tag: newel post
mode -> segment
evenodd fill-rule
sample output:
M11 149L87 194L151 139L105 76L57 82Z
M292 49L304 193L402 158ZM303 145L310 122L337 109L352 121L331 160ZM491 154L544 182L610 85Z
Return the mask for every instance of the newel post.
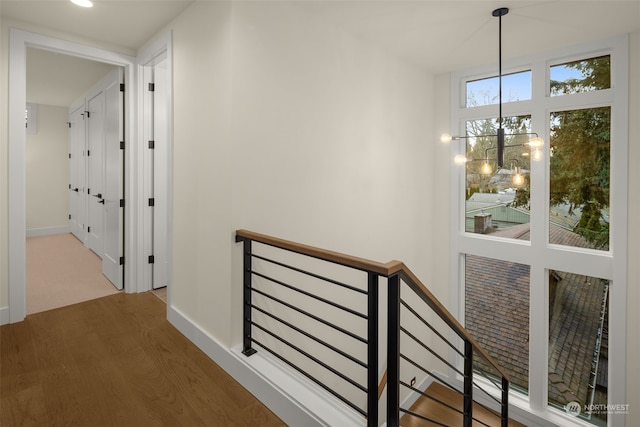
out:
M508 427L509 419L509 381L506 377L502 377L502 392L501 415L501 427Z
M236 242L243 242L243 308L243 349L242 353L247 356L251 356L257 352L252 346L251 333L252 311L251 307L252 301L252 241L249 239L243 238L236 236Z
M379 287L378 280L379 276L369 271L368 276L368 341L368 346L367 350L368 354L367 391L367 427L378 427L378 363L379 336L378 317Z
M464 415L463 420L463 427L472 427L473 415L472 413L473 409L473 347L470 341L465 340L464 363L464 374L463 397L463 411Z

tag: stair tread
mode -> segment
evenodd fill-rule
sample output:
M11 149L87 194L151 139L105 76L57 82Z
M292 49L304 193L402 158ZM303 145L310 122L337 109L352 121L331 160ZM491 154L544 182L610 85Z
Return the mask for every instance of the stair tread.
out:
M422 396L410 408L411 412L427 417L439 423L449 426L461 426L463 422L463 415L430 398ZM426 393L430 396L439 400L457 409L462 410L463 404L463 398L460 393L445 386L439 383L434 383L429 386ZM500 418L496 415L478 404L474 402L473 411L473 417L483 423L474 420L473 426L481 426L486 425L500 427ZM439 425L407 414L403 414L400 423L403 427L419 427ZM510 419L509 426L518 427L525 427L525 425Z

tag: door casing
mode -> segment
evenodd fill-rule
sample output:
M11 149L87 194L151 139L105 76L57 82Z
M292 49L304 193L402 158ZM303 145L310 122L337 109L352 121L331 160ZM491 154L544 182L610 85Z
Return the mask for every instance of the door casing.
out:
M136 176L136 171L141 169L142 155L137 151L135 119L136 106L134 101L138 83L135 78L136 58L102 49L18 29L11 28L9 40L9 81L8 154L9 212L8 223L9 257L8 261L9 291L9 323L21 322L26 316L26 293L25 289L26 273L26 189L25 174L26 168L25 155L24 108L26 104L26 58L27 48L31 47L107 63L124 68L125 82L129 87L125 92L125 143L127 148L124 154L125 179L124 188L130 199L126 202L124 234L125 272L126 292L131 293L139 292L137 276L139 262L142 256L138 248L142 246L138 244L139 237L131 231L136 229L140 200L135 200L135 195L142 193L135 190L143 186L142 177Z

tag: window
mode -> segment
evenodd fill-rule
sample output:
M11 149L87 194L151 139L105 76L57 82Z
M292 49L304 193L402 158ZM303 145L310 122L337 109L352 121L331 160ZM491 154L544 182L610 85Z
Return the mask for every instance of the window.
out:
M625 414L606 412L606 404L625 404L625 337L617 334L616 326L623 330L626 319L626 234L628 75L628 43L625 37L581 47L542 54L509 63L508 68L525 70L504 77L503 126L506 136L505 162L501 169L493 163L486 173L483 162L469 161L463 166L451 165L456 194L451 204L457 223L451 228L453 271L461 272L453 279L453 296L460 301L458 315L472 334L511 376L512 401L527 410L532 409L554 424L570 426L615 425ZM494 160L498 110L496 93L492 87L494 76L478 78L482 70L470 70L452 75L453 126L466 136L452 146L452 155L465 153L468 158ZM532 151L523 146L528 137L515 134L536 132L546 141L541 162L532 161Z
M550 68L550 92L551 96L580 93L606 89L610 88L611 79L610 68L610 55L606 55L595 58L574 61L552 66Z
M610 161L611 109L609 105L604 107L576 109L554 112L550 114L550 144L549 243L598 249L609 250L609 232L610 218L609 214L610 196ZM558 232L559 228L569 229L574 232L568 236Z
M495 359L511 378L511 387L527 394L529 379L529 315L530 273L528 265L469 255L465 255L465 274L467 278L465 285L465 310L466 328ZM488 367L483 371L492 372Z
M505 129L505 165L498 171L495 162L470 162L466 169L466 186L465 231L484 234L499 232L505 237L522 236L516 231L529 222L530 213L526 196L529 192L530 150L523 145L528 139L527 135L512 135L516 133L530 133L531 115L503 117L503 125ZM496 136L479 136L481 135L497 135L498 121L493 118L483 119L466 121L467 158L488 159L496 156ZM517 227L509 232L505 230L512 227ZM517 180L517 175L521 176L521 181Z
M594 409L607 405L608 349L608 314L609 284L608 280L564 272L553 272L549 298L549 359L548 403L552 406L562 408L572 402L580 402L583 409L580 414L581 418L594 421L597 425L606 420L606 413Z
M497 76L486 78L466 82L466 106L469 107L498 104L499 102L499 81ZM531 99L531 71L520 72L503 75L503 102L511 102Z

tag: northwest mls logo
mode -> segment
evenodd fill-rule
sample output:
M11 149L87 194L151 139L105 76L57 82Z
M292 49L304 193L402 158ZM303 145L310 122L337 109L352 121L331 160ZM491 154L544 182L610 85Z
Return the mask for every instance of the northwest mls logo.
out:
M617 414L629 414L629 404L596 404L584 405L584 409L579 402L573 401L565 405L565 410L570 416L578 417L583 409L586 414L596 415Z
M565 411L570 415L576 417L580 414L581 410L581 405L579 402L573 401L568 403L565 406Z

